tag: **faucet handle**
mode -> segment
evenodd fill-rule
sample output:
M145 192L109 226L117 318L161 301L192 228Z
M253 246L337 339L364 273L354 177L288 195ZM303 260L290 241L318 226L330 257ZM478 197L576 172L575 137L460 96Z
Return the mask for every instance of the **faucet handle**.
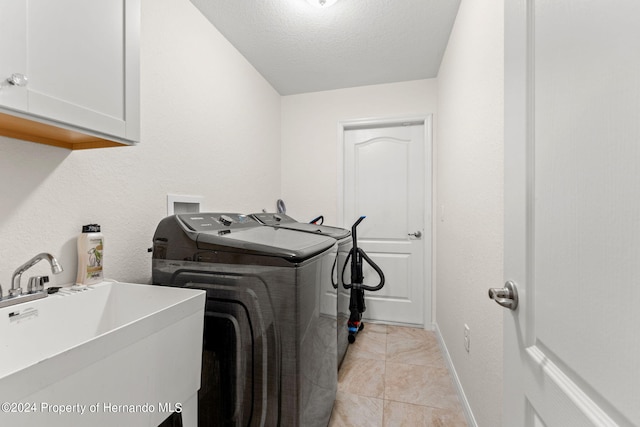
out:
M21 295L22 295L22 288L13 288L9 290L9 297L15 297Z
M49 282L49 277L47 276L33 276L35 277L30 277L28 282L27 293L33 293L37 292L45 290L44 289L44 285Z

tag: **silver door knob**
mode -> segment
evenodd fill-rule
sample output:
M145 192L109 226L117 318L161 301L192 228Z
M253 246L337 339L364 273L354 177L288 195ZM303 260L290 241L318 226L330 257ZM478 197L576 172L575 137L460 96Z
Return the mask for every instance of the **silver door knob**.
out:
M414 233L410 233L407 235L412 236L419 239L422 235L421 230L420 232L419 230Z
M24 75L19 73L13 73L8 79L7 77L7 82L14 86L23 87L27 85L28 84L28 80L27 76Z
M511 281L507 281L504 288L490 288L488 292L489 298L494 300L495 302L504 307L514 310L518 307L518 296L516 287L514 282Z

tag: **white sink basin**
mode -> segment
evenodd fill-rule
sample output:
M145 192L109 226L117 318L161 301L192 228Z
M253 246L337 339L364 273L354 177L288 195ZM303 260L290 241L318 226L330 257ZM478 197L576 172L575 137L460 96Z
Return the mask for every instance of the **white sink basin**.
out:
M200 386L203 318L205 291L113 282L104 282L80 292L61 291L46 298L0 309L0 426L157 426L176 409L182 410L184 426L197 424L197 391Z

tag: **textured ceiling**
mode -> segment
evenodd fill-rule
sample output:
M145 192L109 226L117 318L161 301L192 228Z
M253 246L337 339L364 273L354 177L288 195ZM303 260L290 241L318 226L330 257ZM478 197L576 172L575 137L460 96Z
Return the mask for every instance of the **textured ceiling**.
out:
M293 94L436 77L458 8L460 0L340 0L330 8L316 8L304 0L190 0L271 84L282 95Z

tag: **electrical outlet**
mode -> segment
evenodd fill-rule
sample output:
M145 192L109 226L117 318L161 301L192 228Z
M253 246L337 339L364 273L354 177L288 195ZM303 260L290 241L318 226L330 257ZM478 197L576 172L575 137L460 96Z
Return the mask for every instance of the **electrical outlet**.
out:
M466 323L464 326L464 345L465 349L469 354L470 350L470 329L468 325Z

